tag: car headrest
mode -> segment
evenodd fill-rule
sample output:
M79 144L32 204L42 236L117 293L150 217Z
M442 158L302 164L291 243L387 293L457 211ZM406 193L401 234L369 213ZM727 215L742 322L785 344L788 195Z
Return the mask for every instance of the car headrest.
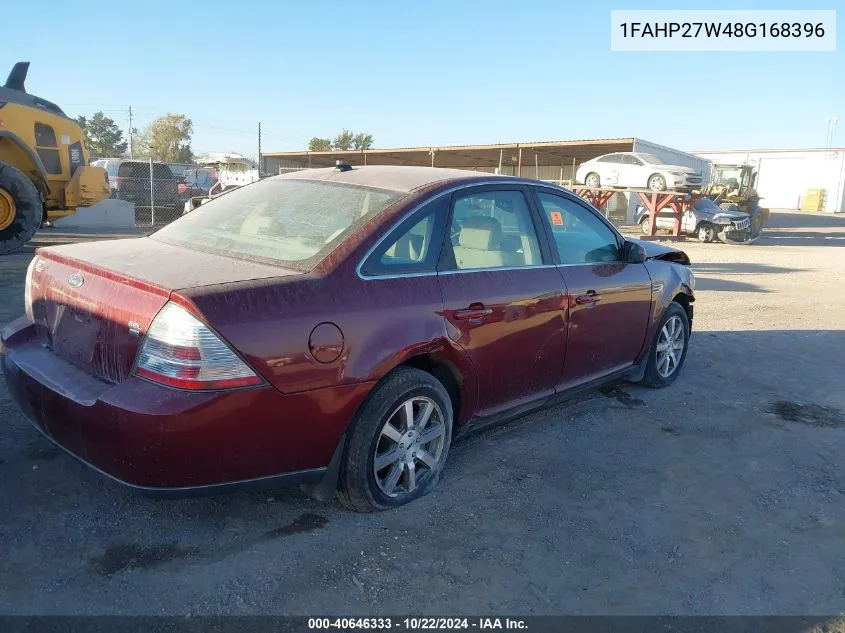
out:
M464 221L461 227L459 238L459 246L466 248L480 250L498 250L501 241L502 231L500 223L496 219L486 216L471 216Z

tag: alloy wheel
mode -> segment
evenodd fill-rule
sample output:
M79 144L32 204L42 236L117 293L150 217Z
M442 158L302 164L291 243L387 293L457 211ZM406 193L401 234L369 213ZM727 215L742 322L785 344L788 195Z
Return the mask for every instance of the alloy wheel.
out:
M445 444L445 424L442 410L432 399L422 396L415 396L401 403L388 418L381 430L376 444L373 467L376 482L382 493L393 498L413 493L437 468L443 456Z
M680 316L673 316L662 326L656 347L656 369L661 377L668 378L675 372L679 365L683 354L685 343L685 331Z
M648 184L648 188L654 191L662 191L666 189L666 183L664 178L659 175L655 175L650 178Z

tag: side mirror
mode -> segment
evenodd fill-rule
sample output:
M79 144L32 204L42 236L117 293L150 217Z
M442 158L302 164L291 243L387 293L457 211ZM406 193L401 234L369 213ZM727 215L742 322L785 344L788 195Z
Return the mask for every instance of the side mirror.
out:
M645 249L640 245L630 241L627 241L625 248L626 252L625 261L628 263L642 263L646 261L647 257Z

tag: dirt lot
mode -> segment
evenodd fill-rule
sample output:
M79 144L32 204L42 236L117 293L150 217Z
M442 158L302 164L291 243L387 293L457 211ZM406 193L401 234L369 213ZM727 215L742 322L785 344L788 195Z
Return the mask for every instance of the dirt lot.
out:
M845 446L845 219L777 213L766 236L753 246L686 244L698 275L695 330L684 374L672 388L656 391L625 385L517 421L455 445L439 490L411 506L379 515L357 515L307 499L296 490L185 501L154 501L125 492L62 454L28 426L0 383L0 414L5 425L0 442L0 612L34 614L240 614L509 613L532 614L830 614L845 611L845 462L839 462ZM0 322L23 313L22 282L31 252L0 260Z

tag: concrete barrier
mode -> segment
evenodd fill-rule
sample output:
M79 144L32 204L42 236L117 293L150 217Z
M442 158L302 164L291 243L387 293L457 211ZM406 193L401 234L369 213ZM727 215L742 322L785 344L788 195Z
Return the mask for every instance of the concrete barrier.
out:
M79 207L73 215L55 221L54 225L58 228L99 228L126 229L135 227L135 211L134 204L121 200L107 199L89 207Z

